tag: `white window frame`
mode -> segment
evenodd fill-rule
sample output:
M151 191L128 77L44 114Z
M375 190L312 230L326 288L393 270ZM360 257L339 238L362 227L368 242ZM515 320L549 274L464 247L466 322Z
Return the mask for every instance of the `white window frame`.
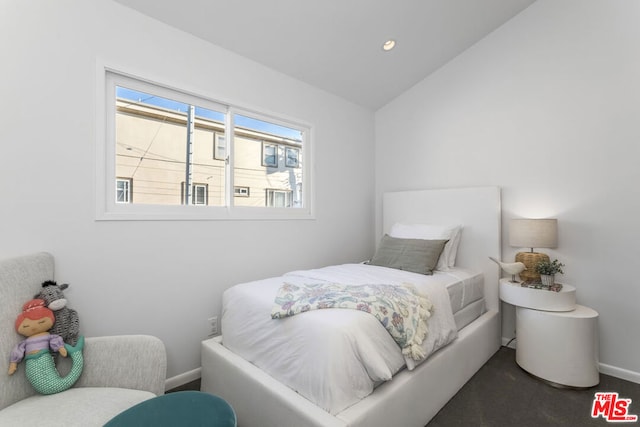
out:
M279 168L279 148L278 144L273 143L263 142L262 145L262 166L269 168ZM273 151L274 163L267 162L267 152L271 148Z
M130 178L116 178L116 184L115 182L116 188L116 203L127 204L132 203L131 195L132 179ZM118 187L117 189L119 181L120 182L126 183L125 196L126 200L122 201L118 201L117 199Z
M208 188L207 184L194 183L192 186L192 199L191 204L198 206L204 206L208 205ZM203 194L203 202L199 204L198 197L198 192L201 190Z
M293 202L293 191L291 190L269 189L266 189L265 194L265 205L270 209L275 209L274 202L277 195L283 195L285 200L285 205L291 206Z
M300 150L297 148L289 147L285 147L284 153L284 157L285 167L292 168L299 168L299 161L300 153L299 155ZM290 153L295 153L295 157L291 156L290 157Z
M215 133L214 136L213 158L217 160L227 160L228 156L226 152L226 146L225 139L224 135L218 134L220 133Z
M216 101L197 91L184 86L178 89L179 85L164 83L169 79L159 78L152 73L123 71L126 67L109 65L98 59L96 69L97 92L96 151L96 186L95 199L97 220L226 220L315 219L314 212L313 170L311 159L313 152L313 126L298 119L280 116L276 117L267 113L229 103ZM150 205L130 203L116 203L115 146L115 117L113 113L115 104L115 86L121 86L209 109L225 112L228 118L225 128L225 143L227 151L228 164L225 181L225 206L161 205ZM233 131L232 118L235 113L300 130L303 136L301 155L303 167L303 207L286 208L235 206L233 202L234 196L233 167ZM142 75L156 76L152 79L139 77Z
M191 194L190 192L191 198L188 204L195 206L204 206L208 205L208 185L203 183L192 183L191 188ZM185 204L184 203L185 193L185 184L184 180L181 184L181 203ZM197 196L198 190L202 190L204 197L204 203L198 203Z
M243 197L245 198L250 197L250 187L244 186L235 186L234 189L234 197Z

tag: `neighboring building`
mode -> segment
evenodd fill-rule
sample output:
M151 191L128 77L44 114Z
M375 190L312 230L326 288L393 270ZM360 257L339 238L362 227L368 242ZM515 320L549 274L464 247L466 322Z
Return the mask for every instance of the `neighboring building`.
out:
M116 102L116 198L118 203L174 205L185 204L185 184L187 177L187 112L175 111L141 102L118 98ZM235 126L234 131L235 144L234 148L233 205L240 206L300 207L302 202L302 141L285 138L256 129L251 129ZM191 165L191 195L188 204L219 206L225 206L225 186L228 156L223 122L200 116L196 110L192 142Z

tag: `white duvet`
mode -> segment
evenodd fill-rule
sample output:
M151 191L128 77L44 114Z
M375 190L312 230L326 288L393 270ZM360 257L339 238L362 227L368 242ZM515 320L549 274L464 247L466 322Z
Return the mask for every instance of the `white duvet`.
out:
M290 272L283 276L234 286L224 292L222 320L223 345L332 414L336 414L371 393L378 382L388 380L405 365L412 370L418 362L403 356L399 347L382 325L370 314L361 311L345 309L327 309L311 311L282 319L272 319L270 314L277 291L284 282L296 284L330 282L352 285L375 284L396 284L411 283L433 303L434 310L428 322L429 333L421 346L429 354L454 340L458 336L449 298L444 285L446 274L430 276L392 269L362 264L346 264L311 270Z

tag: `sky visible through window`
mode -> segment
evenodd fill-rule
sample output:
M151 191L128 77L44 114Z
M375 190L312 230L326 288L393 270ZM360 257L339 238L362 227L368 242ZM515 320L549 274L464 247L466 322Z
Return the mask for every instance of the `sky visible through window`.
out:
M119 98L163 108L174 111L186 113L188 109L188 104L130 89L118 86L116 88L116 96ZM236 126L259 131L300 142L302 141L302 132L298 130L237 114L235 114L235 123ZM225 117L224 113L201 107L195 106L195 115L202 118L224 123Z

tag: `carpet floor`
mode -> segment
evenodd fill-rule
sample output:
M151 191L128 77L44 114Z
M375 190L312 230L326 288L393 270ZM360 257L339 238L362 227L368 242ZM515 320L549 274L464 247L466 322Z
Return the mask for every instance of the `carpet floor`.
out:
M512 426L525 427L562 426L581 427L610 425L603 417L592 418L591 413L595 392L617 392L620 398L633 399L628 409L629 414L640 415L640 385L606 375L600 374L600 384L592 388L584 390L561 389L553 387L529 375L515 363L515 350L502 346L499 350L426 426L431 427L495 427ZM640 421L635 423L621 423L625 425L640 425Z

